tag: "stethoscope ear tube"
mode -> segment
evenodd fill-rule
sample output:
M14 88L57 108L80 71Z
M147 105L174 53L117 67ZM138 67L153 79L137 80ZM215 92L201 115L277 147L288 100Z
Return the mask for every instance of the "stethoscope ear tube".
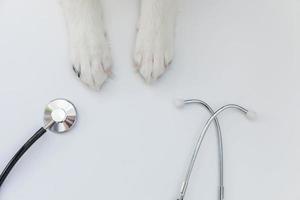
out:
M1 187L8 175L16 164L20 159L32 145L44 135L47 131L44 127L42 127L23 145L13 157L7 165L3 171L0 176L0 189Z
M230 109L234 109L239 111L244 114L250 120L255 120L256 118L256 113L242 107L238 105L233 104L229 104L222 107L216 111L214 113L214 111L206 102L199 100L195 99L192 99L188 100L177 100L175 101L175 105L180 108L184 106L185 105L194 103L201 104L208 109L211 114L211 116L207 122L206 123L198 139L188 168L185 179L182 186L178 200L184 200L185 195L188 187L189 182L195 162L200 148L203 140L206 134L208 129L212 123L213 122L215 122L216 128L217 128L219 144L219 154L220 176L219 195L219 200L223 200L224 198L223 171L223 146L221 129L219 124L218 117L218 116L226 110Z

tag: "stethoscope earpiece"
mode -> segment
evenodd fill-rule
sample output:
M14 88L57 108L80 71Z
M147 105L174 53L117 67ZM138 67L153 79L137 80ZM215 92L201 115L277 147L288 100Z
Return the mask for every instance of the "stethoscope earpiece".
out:
M247 114L246 112L246 117L249 119L247 120L254 121L257 119L257 113L254 111L248 110Z

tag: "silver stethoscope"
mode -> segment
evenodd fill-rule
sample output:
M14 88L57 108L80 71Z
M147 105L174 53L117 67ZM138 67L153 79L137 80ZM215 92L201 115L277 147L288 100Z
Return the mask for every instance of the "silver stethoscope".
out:
M233 104L229 104L222 107L215 111L206 102L196 99L192 99L188 100L175 100L175 104L179 109L189 104L199 104L203 106L210 112L211 116L205 125L198 139L195 147L193 153L187 172L180 191L180 195L178 200L183 200L186 194L189 182L199 150L205 136L213 121L216 127L218 139L219 161L219 200L224 200L224 181L223 158L223 143L221 130L219 122L217 117L226 110L230 109L234 109L239 111L245 115L249 120L254 120L256 117L256 113L248 110L238 105Z
M48 104L44 112L44 121L45 125L38 130L19 150L10 161L7 165L3 171L0 176L0 189L8 175L16 164L28 149L49 130L56 133L64 133L68 131L73 128L76 122L77 118L77 112L75 106L69 101L65 99L55 99ZM180 192L180 196L177 200L183 200L187 191L188 185L192 172L200 147L209 127L213 122L215 123L218 135L219 157L219 168L220 172L219 185L219 199L222 200L224 197L224 187L223 180L224 182L223 167L223 146L222 135L220 125L217 117L226 110L231 109L235 109L241 112L246 115L250 119L254 119L256 115L252 112L238 105L232 104L226 105L215 111L205 102L200 100L194 99L188 100L178 100L175 102L177 107L182 107L188 104L199 104L203 106L210 112L211 116L205 125L198 139L188 168L187 173Z

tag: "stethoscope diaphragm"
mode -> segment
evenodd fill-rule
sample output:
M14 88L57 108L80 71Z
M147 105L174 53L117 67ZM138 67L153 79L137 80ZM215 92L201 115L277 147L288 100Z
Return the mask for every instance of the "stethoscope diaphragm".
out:
M52 101L46 106L44 113L44 121L45 125L52 124L49 128L50 131L58 133L63 133L69 131L75 125L77 117L77 112L75 106L69 101L65 99L56 99Z

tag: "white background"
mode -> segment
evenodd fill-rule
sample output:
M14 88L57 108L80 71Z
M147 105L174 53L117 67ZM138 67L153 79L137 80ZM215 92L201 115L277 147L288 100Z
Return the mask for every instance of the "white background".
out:
M178 21L176 43L176 55L172 66L161 80L151 86L144 84L141 78L133 71L131 55L134 43L135 28L138 12L138 0L104 0L106 22L113 52L115 77L106 84L100 92L91 91L76 80L68 63L67 36L61 11L55 0L1 0L0 5L0 103L1 109L0 122L0 169L3 169L16 150L41 126L44 106L51 100L58 97L69 98L77 107L80 115L79 122L74 131L62 136L49 133L31 148L14 169L0 191L0 200L64 200L100 199L113 200L119 199L132 200L176 200L199 131L209 116L201 107L191 106L183 110L177 110L172 103L172 98L199 98L209 102L215 109L227 103L237 103L255 110L259 117L257 122L249 122L239 113L230 111L219 117L224 133L225 167L225 199L232 200L268 199L277 200L300 200L300 139L299 116L300 110L299 47L300 31L296 28L300 2L288 0L186 0L181 7ZM204 142L198 158L186 199L217 199L218 168L216 135L213 129Z

